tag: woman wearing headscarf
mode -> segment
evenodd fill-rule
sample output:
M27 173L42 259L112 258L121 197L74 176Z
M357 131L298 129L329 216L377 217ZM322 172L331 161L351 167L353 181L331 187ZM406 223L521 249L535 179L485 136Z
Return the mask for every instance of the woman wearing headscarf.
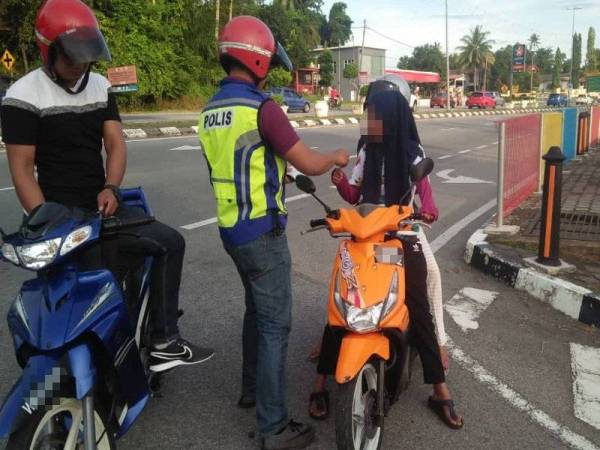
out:
M370 94L361 125L361 133L364 146L356 164L362 164L362 173L355 167L352 180L354 184L338 180L338 189L344 199L355 202L390 205L408 205L411 199L410 165L423 157L415 122L406 99L397 90ZM427 277L427 264L422 243L418 238L414 245L404 245L406 294L406 302L410 315L412 344L418 352L423 365L424 383L433 385L433 393L428 400L428 405L450 427L456 429L463 427L463 419L455 412L449 389L446 383L444 369L428 300ZM327 418L329 400L325 385L325 376L334 373L341 343L345 330L325 326L317 370L318 374L310 400L309 413L315 419ZM437 210L428 212L437 216Z

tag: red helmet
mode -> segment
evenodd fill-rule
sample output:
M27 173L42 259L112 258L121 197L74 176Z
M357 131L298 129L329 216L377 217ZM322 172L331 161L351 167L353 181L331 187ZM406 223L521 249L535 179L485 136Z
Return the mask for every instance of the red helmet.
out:
M80 0L46 0L38 12L35 25L35 33L36 39L44 65L49 64L49 51L52 46L61 49L72 62L78 64L95 62L101 59L111 61L111 56L94 14L92 10Z
M227 71L230 59L235 60L246 68L259 79L264 79L272 66L279 65L291 71L293 66L283 47L277 42L268 26L258 18L251 16L239 16L234 18L226 24L221 32L218 43L221 63Z

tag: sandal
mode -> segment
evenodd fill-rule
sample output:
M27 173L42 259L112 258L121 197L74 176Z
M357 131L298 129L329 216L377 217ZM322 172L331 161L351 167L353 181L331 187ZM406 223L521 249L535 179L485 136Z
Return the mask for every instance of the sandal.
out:
M460 424L457 424L451 421L454 420L458 420L459 417L456 413L453 400L447 400L435 399L430 396L428 400L428 407L433 410L444 423L449 427L453 429L459 429L463 427L464 423L463 419L460 417ZM447 407L450 415L449 416L445 407Z
M310 395L309 402L309 413L310 417L316 420L324 420L328 417L329 413L329 394L327 390L318 392L314 392ZM322 414L313 414L313 405L316 406L316 410Z

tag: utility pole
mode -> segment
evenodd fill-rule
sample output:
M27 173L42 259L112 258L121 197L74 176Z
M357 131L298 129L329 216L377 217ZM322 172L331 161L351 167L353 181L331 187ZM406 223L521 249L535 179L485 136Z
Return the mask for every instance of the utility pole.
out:
M218 41L219 29L220 6L220 0L216 0L216 4L215 21L215 37L216 41Z
M565 8L568 10L572 10L573 13L572 18L572 28L571 39L572 37L571 54L570 68L569 79L569 99L571 95L573 84L573 79L572 81L573 73L574 48L574 35L575 15L575 11L583 9L583 7L579 6L574 6L570 8Z
M449 78L450 80L449 71L449 50L448 27L448 0L445 0L445 16L446 38L446 77L447 88L446 90L447 96L446 100L447 108L449 111L451 107L450 100L450 85Z
M229 11L229 21L233 20L232 19L233 7L233 0L230 0Z
M364 20L363 23L363 31L361 48L359 56L357 80L357 94L356 98L358 101L360 94L360 87L361 89L360 80L360 76L362 68L362 63L364 47L365 42L366 24L366 20Z

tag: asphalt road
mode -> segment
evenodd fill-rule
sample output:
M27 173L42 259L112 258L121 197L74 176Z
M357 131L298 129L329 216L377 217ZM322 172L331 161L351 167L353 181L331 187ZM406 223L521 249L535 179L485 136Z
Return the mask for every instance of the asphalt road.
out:
M446 313L445 325L452 342L452 358L448 381L459 409L465 418L465 429L456 432L445 427L425 406L430 389L422 384L419 369L410 388L386 419L383 449L515 449L600 448L600 430L575 417L569 343L600 347L599 334L523 293L512 290L465 265L462 258L468 236L492 215L495 193L497 132L494 119L478 118L429 120L418 124L425 149L437 164L431 180L442 217L428 234L435 247L443 278L445 304L465 287L495 292L495 296L477 291L482 298L490 295L496 299L480 311L470 329L464 330ZM204 222L216 215L205 164L198 150L170 150L178 147L197 146L196 137L129 141L129 165L125 185L143 185L158 218L183 231L187 244L181 303L186 312L180 323L182 332L187 339L216 348L216 356L205 364L175 371L167 376L161 399L152 400L135 426L119 444L121 449L250 449L259 447L247 434L255 428L254 412L236 408L240 379L243 290L234 267L221 246L216 225ZM295 198L299 193L293 186L288 192L290 218L287 232L293 259L294 323L289 346L288 385L290 414L295 418L307 421L307 402L316 368L305 357L320 337L326 318L325 311L328 278L337 243L324 232L300 236L310 219L324 216L321 208L312 198ZM324 152L340 146L355 150L359 127L345 126L299 130L306 142ZM0 328L0 393L5 394L19 374L6 325ZM6 300L0 304L0 315L5 315L21 281L30 275L5 264L0 267L0 296ZM20 214L13 190L1 190L0 195L0 226L11 231L17 226ZM315 423L318 439L310 449L335 449L334 419L326 421ZM318 193L332 206L343 205L327 176L316 179ZM0 189L11 187L5 159L0 156ZM335 385L329 384L335 402Z

